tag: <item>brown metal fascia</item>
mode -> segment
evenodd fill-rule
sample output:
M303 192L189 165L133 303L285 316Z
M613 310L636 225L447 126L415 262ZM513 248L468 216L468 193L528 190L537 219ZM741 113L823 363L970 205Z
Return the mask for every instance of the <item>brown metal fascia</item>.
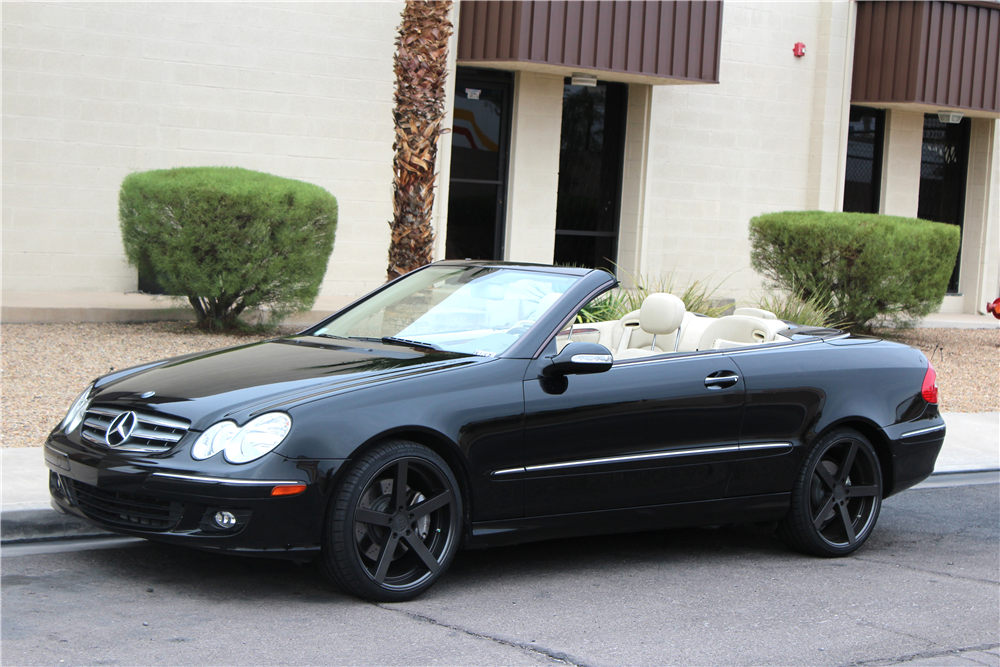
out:
M991 9L1000 9L1000 0L952 0L955 4L964 5L972 7Z
M911 41L909 55L907 84L904 99L917 99L919 89L926 74L928 58L927 50L921 47L929 41L930 29L930 22L925 19L930 10L930 2L925 1L921 2L913 2L912 23L910 34Z
M646 81L659 79L717 83L721 48L722 0L706 2L686 0L671 2L612 1L608 0L552 2L540 0L485 0L461 3L457 58L460 64L499 66L509 62L511 69L519 69L518 63L530 63L566 71L612 72Z
M891 2L877 0L859 2L856 28L854 72L852 84L852 102L859 104L888 105L910 104L986 112L990 114L1000 114L1000 87L997 80L1000 33L1000 2L954 2L946 0Z

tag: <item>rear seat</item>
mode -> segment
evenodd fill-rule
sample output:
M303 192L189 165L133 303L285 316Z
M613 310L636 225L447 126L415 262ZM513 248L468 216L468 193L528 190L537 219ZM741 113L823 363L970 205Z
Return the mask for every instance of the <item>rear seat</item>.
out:
M712 323L716 321L716 318L699 316L689 312L685 314L685 318L680 329L680 340L676 350L679 352L692 352L697 350L702 335L706 328Z
M763 318L736 314L716 320L704 329L698 344L697 350L720 349L726 349L751 345L764 344L788 340L784 337L777 337L778 332L788 328L785 323L769 313L771 318Z
M705 328L698 343L697 350L722 349L769 342L773 337L763 319L754 317L733 315L714 320L709 326Z

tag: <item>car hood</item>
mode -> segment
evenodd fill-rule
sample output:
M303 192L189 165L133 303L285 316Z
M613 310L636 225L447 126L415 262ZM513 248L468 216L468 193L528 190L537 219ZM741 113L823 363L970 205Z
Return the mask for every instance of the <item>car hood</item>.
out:
M374 384L402 379L464 365L490 362L488 358L445 352L372 343L337 343L309 336L295 336L275 340L180 357L114 374L98 381L91 403L124 405L187 419L196 431L224 417L261 411L279 402L283 408L326 394L358 389Z

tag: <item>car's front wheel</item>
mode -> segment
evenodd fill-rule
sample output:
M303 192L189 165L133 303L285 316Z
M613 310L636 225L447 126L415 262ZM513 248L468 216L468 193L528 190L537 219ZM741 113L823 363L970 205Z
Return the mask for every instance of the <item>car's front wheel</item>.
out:
M842 428L826 434L815 443L798 474L793 488L789 512L778 526L778 533L792 548L805 553L828 557L844 556L858 549L870 535L875 525L880 511L882 495L882 476L877 454L866 437L854 429Z
M366 599L387 602L409 601L424 592L445 572L456 552L461 538L462 500L455 476L440 456L424 446L409 441L390 441L379 445L365 453L353 466L333 496L325 527L321 567L326 575L345 590Z

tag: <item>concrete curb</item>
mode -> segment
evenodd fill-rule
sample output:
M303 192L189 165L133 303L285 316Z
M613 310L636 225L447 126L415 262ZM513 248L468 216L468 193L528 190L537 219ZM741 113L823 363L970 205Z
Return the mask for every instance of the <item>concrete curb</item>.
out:
M0 513L0 544L12 544L31 541L71 539L90 537L112 536L116 534L95 527L75 517L58 513L50 507L38 506L5 510Z
M193 313L182 308L130 308L70 307L62 308L3 306L0 312L0 320L4 323L72 323L92 322L121 323L171 321L194 321Z

